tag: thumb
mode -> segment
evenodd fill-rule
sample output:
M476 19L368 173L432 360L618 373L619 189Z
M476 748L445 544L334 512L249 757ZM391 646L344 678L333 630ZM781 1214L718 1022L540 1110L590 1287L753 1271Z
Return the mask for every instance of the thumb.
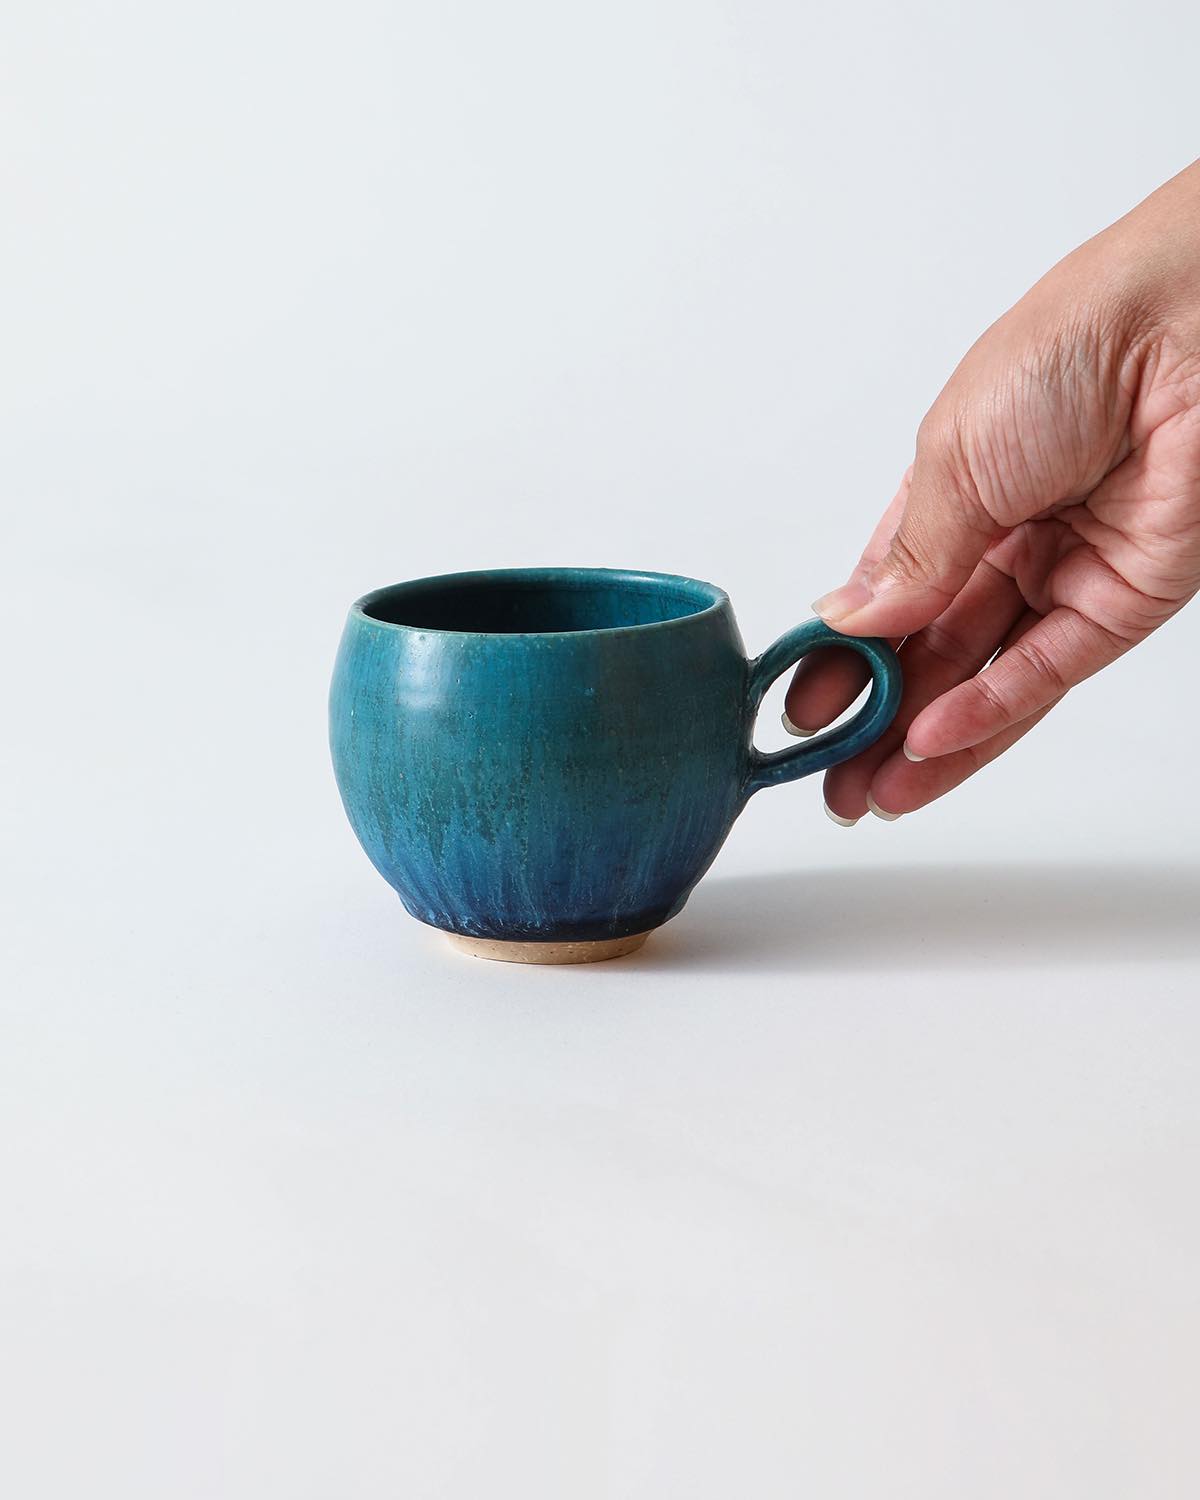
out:
M883 555L872 563L865 559L846 584L816 601L813 611L833 627L852 635L904 636L919 630L939 616L959 593L993 540L1003 532L986 511L964 465L950 460L948 444L921 434L909 491L898 525Z

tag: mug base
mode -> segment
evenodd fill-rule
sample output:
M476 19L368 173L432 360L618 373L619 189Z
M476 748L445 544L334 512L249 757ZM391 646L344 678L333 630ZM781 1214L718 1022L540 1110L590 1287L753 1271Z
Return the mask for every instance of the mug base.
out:
M625 956L640 949L650 934L646 931L614 939L571 941L516 941L482 938L446 933L450 943L460 951L479 958L517 963L551 965L590 963Z

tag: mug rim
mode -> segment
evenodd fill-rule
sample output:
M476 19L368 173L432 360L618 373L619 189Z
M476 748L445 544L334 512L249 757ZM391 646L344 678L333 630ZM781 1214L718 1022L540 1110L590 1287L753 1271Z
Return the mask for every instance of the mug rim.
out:
M681 626L702 619L730 604L728 593L712 583L687 576L650 570L597 567L529 567L473 569L420 577L377 588L359 597L352 605L350 614L371 627L420 635L507 640L569 638L593 636L613 636ZM701 607L688 613L657 621L554 631L489 631L455 630L383 620L367 612L368 607L429 585L461 586L469 583L524 580L561 584L579 584L599 580L615 584L641 583L673 586L693 593L694 597L705 600Z

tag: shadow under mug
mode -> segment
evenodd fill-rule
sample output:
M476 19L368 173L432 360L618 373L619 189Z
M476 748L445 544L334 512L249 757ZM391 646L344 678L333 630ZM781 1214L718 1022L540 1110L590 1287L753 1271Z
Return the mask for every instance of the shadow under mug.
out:
M843 636L817 619L790 629L758 658L748 661L728 596L712 584L668 574L601 569L547 568L458 573L404 583L370 593L352 605L337 656L329 704L334 770L347 815L366 853L415 918L447 933L477 955L533 962L579 962L634 951L652 930L679 912L752 794L840 763L875 742L894 718L901 690L900 664L884 641ZM808 652L836 643L864 656L873 677L868 701L850 721L796 746L765 753L753 747L755 714L771 682Z

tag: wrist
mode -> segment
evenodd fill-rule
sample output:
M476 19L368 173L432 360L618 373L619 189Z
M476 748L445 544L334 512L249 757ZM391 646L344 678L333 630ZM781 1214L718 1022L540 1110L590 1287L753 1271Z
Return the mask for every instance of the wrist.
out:
M1167 335L1191 345L1200 353L1200 161L1187 168L1077 252L1089 262L1087 269L1128 317L1134 331L1151 337Z

